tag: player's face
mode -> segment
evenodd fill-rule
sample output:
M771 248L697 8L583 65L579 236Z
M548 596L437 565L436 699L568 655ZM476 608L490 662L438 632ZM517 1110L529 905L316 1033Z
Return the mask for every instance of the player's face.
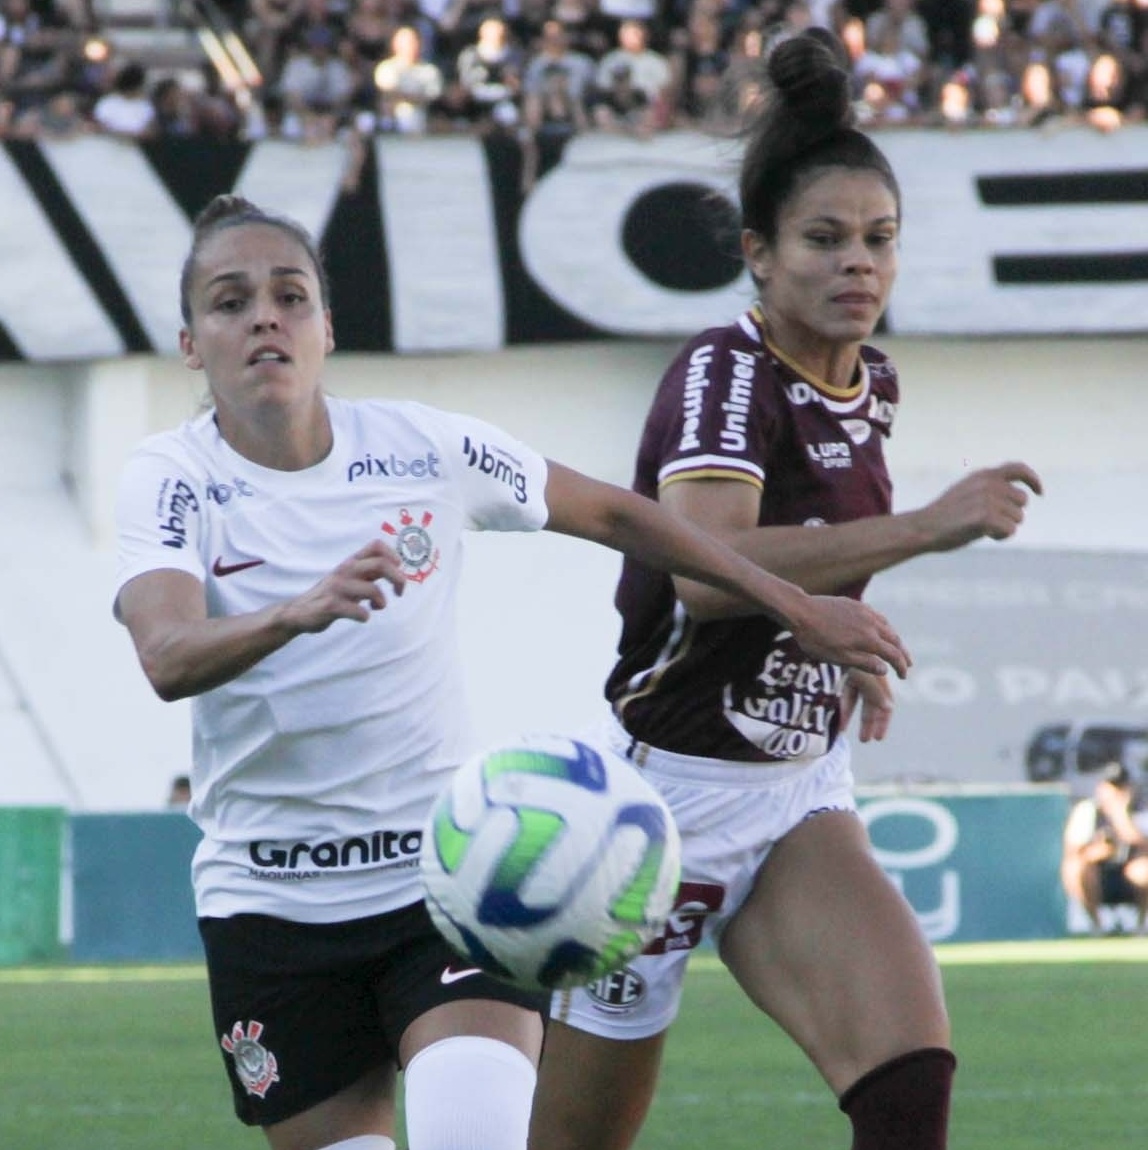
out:
M324 359L334 345L329 313L324 307L316 268L307 250L289 233L272 225L253 223L226 228L208 240L200 250L190 287L191 325L180 333L181 347L187 367L205 371L218 408L225 411L256 413L264 406L307 403L318 393Z
M773 337L794 358L817 357L847 349L870 337L886 306L897 270L898 211L896 197L878 173L866 170L834 168L816 176L787 203L780 216L777 242L771 246L755 233L747 232L742 240L748 264L762 284L761 302Z

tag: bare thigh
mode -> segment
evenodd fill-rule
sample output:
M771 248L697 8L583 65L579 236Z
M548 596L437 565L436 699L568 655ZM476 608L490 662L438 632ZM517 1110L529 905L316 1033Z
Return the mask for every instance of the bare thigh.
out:
M363 1135L384 1134L393 1137L395 1129L395 1090L396 1072L394 1067L381 1067L372 1070L351 1086L308 1110L282 1122L263 1128L272 1150L318 1150L335 1142Z
M548 1028L531 1118L529 1150L627 1150L636 1139L654 1096L666 1032L642 1039L624 1041L599 1037L552 1020Z
M807 819L782 839L768 855L748 899L722 933L721 957L752 1001L786 1030L807 1054L837 1096L869 1070L894 1056L923 1047L949 1047L950 1033L939 973L931 950L907 902L874 860L861 819L846 812L826 812Z

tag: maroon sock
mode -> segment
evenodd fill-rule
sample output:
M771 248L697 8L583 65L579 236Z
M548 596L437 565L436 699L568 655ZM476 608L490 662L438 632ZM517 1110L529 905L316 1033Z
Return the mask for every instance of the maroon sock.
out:
M951 1051L941 1048L922 1048L894 1058L866 1073L841 1095L839 1105L853 1123L852 1150L942 1150L946 1149L950 1097L956 1060Z

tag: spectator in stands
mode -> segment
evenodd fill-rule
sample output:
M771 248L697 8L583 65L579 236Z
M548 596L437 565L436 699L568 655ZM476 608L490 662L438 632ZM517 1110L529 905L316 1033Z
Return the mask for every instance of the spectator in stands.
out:
M929 59L931 47L927 24L917 11L915 0L885 0L880 9L869 16L865 23L866 41L869 45L891 43L885 37L886 31L891 31L893 51L909 51L922 61Z
M191 784L190 777L185 774L179 774L172 778L166 804L170 808L176 810L185 810L191 800Z
M15 138L59 140L71 139L91 132L94 128L92 121L83 112L84 102L82 96L72 89L64 88L54 92L41 104L35 104L27 108L16 117L10 132Z
M571 49L565 27L556 20L548 20L543 24L537 48L527 64L524 80L524 92L529 93L540 93L544 86L544 79L547 69L553 65L561 68L567 75L567 88L571 98L584 105L594 81L595 63L586 55Z
M1126 70L1120 58L1115 53L1105 52L1097 55L1092 59L1086 83L1083 104L1084 121L1101 132L1111 132L1122 126L1128 120L1139 120L1142 116L1142 111L1131 98Z
M643 139L648 138L658 128L654 109L646 92L634 83L631 67L624 63L618 63L612 68L607 87L596 86L589 108L592 124L601 131L624 134Z
M287 58L296 23L303 16L303 0L250 0L250 16L247 24L248 36L253 57L267 84L272 85L277 82Z
M344 40L350 47L356 59L362 61L370 71L389 54L392 37L409 13L404 0L355 0L347 21Z
M522 51L511 39L507 22L500 16L489 16L479 25L475 42L462 49L456 64L457 83L465 102L467 120L484 131L495 126L508 127L519 122L524 58Z
M80 48L81 31L70 26L67 19L50 3L35 8L30 0L0 0L0 92L6 92L17 112L42 101L51 92L66 82L72 54Z
M1140 0L1112 0L1102 9L1098 19L1098 37L1101 47L1118 55L1127 67L1132 57L1137 55L1142 31L1148 28L1148 6Z
M763 61L766 47L766 35L761 22L756 13L750 12L743 17L735 33L731 47L729 64L723 76L721 104L721 127L725 130L739 130L762 97L765 73Z
M525 194L532 189L538 177L557 162L568 140L590 127L587 107L571 89L570 72L558 63L550 62L542 73L540 87L526 92L523 102L523 123L520 135L523 150L522 189Z
M1023 127L1042 127L1050 124L1063 116L1064 110L1059 98L1051 68L1042 60L1032 60L1025 66L1020 82L1021 107L1018 122Z
M142 65L134 60L122 65L116 76L112 90L97 101L93 110L93 117L99 128L108 133L128 138L142 139L151 137L155 130L155 110L149 96L147 71Z
M430 107L443 95L444 84L441 70L433 63L422 58L422 40L415 26L408 25L399 28L392 37L391 54L376 67L374 78L378 93L377 120L379 130L415 135L425 133L428 127Z
M620 25L618 31L618 46L599 61L595 76L595 84L600 91L607 90L613 81L616 68L625 64L630 70L630 79L634 86L642 91L654 112L658 126L666 126L670 121L672 110L672 71L667 57L649 47L648 27L642 20L626 18Z
M615 45L617 22L604 15L594 0L554 0L551 10L552 17L564 26L570 47L597 61Z
M690 13L686 29L675 40L670 59L673 73L674 103L681 124L716 125L722 114L723 78L729 66L729 53L723 45L722 28L718 15L696 2Z
M354 74L348 64L338 53L338 38L332 27L322 23L313 23L304 33L304 40L289 56L278 85L278 89L290 110L298 116L303 128L303 139L308 142L322 142L333 138L336 128L346 118L355 84Z
M891 18L875 24L876 32L867 36L868 46L853 67L854 82L861 95L861 113L866 123L877 125L904 125L916 119L921 107L918 91L924 77L924 60L919 54L906 46L901 27Z
M179 77L165 77L158 81L152 90L151 99L154 110L155 138L162 139L191 138L199 135L199 129L193 95L184 87Z
M1144 817L1134 781L1127 769L1119 762L1106 768L1091 797L1073 805L1065 828L1061 875L1067 896L1084 908L1094 933L1103 933L1100 910L1104 906L1131 904L1136 907L1138 933L1144 933L1148 910L1148 838L1141 824Z

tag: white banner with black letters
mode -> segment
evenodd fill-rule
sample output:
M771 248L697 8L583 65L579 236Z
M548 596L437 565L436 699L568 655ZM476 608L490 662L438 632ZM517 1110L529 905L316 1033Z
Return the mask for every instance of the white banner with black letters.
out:
M645 142L587 134L544 160L542 177L524 197L518 146L509 138L376 139L356 188L345 188L346 156L341 143L309 149L274 142L230 146L181 141L140 145L96 137L56 143L7 142L0 150L0 359L64 360L177 350L177 282L195 214L218 192L236 191L302 222L323 241L332 286L337 342L345 350L414 352L485 350L516 343L616 336L685 335L705 325L726 321L750 298L751 284L740 265L733 199L738 155L734 143L674 132ZM879 136L903 186L905 216L901 274L886 322L890 331L909 334L1047 334L1133 332L1148 329L1148 129L1147 125L1104 136L1087 129L950 133L909 130Z

